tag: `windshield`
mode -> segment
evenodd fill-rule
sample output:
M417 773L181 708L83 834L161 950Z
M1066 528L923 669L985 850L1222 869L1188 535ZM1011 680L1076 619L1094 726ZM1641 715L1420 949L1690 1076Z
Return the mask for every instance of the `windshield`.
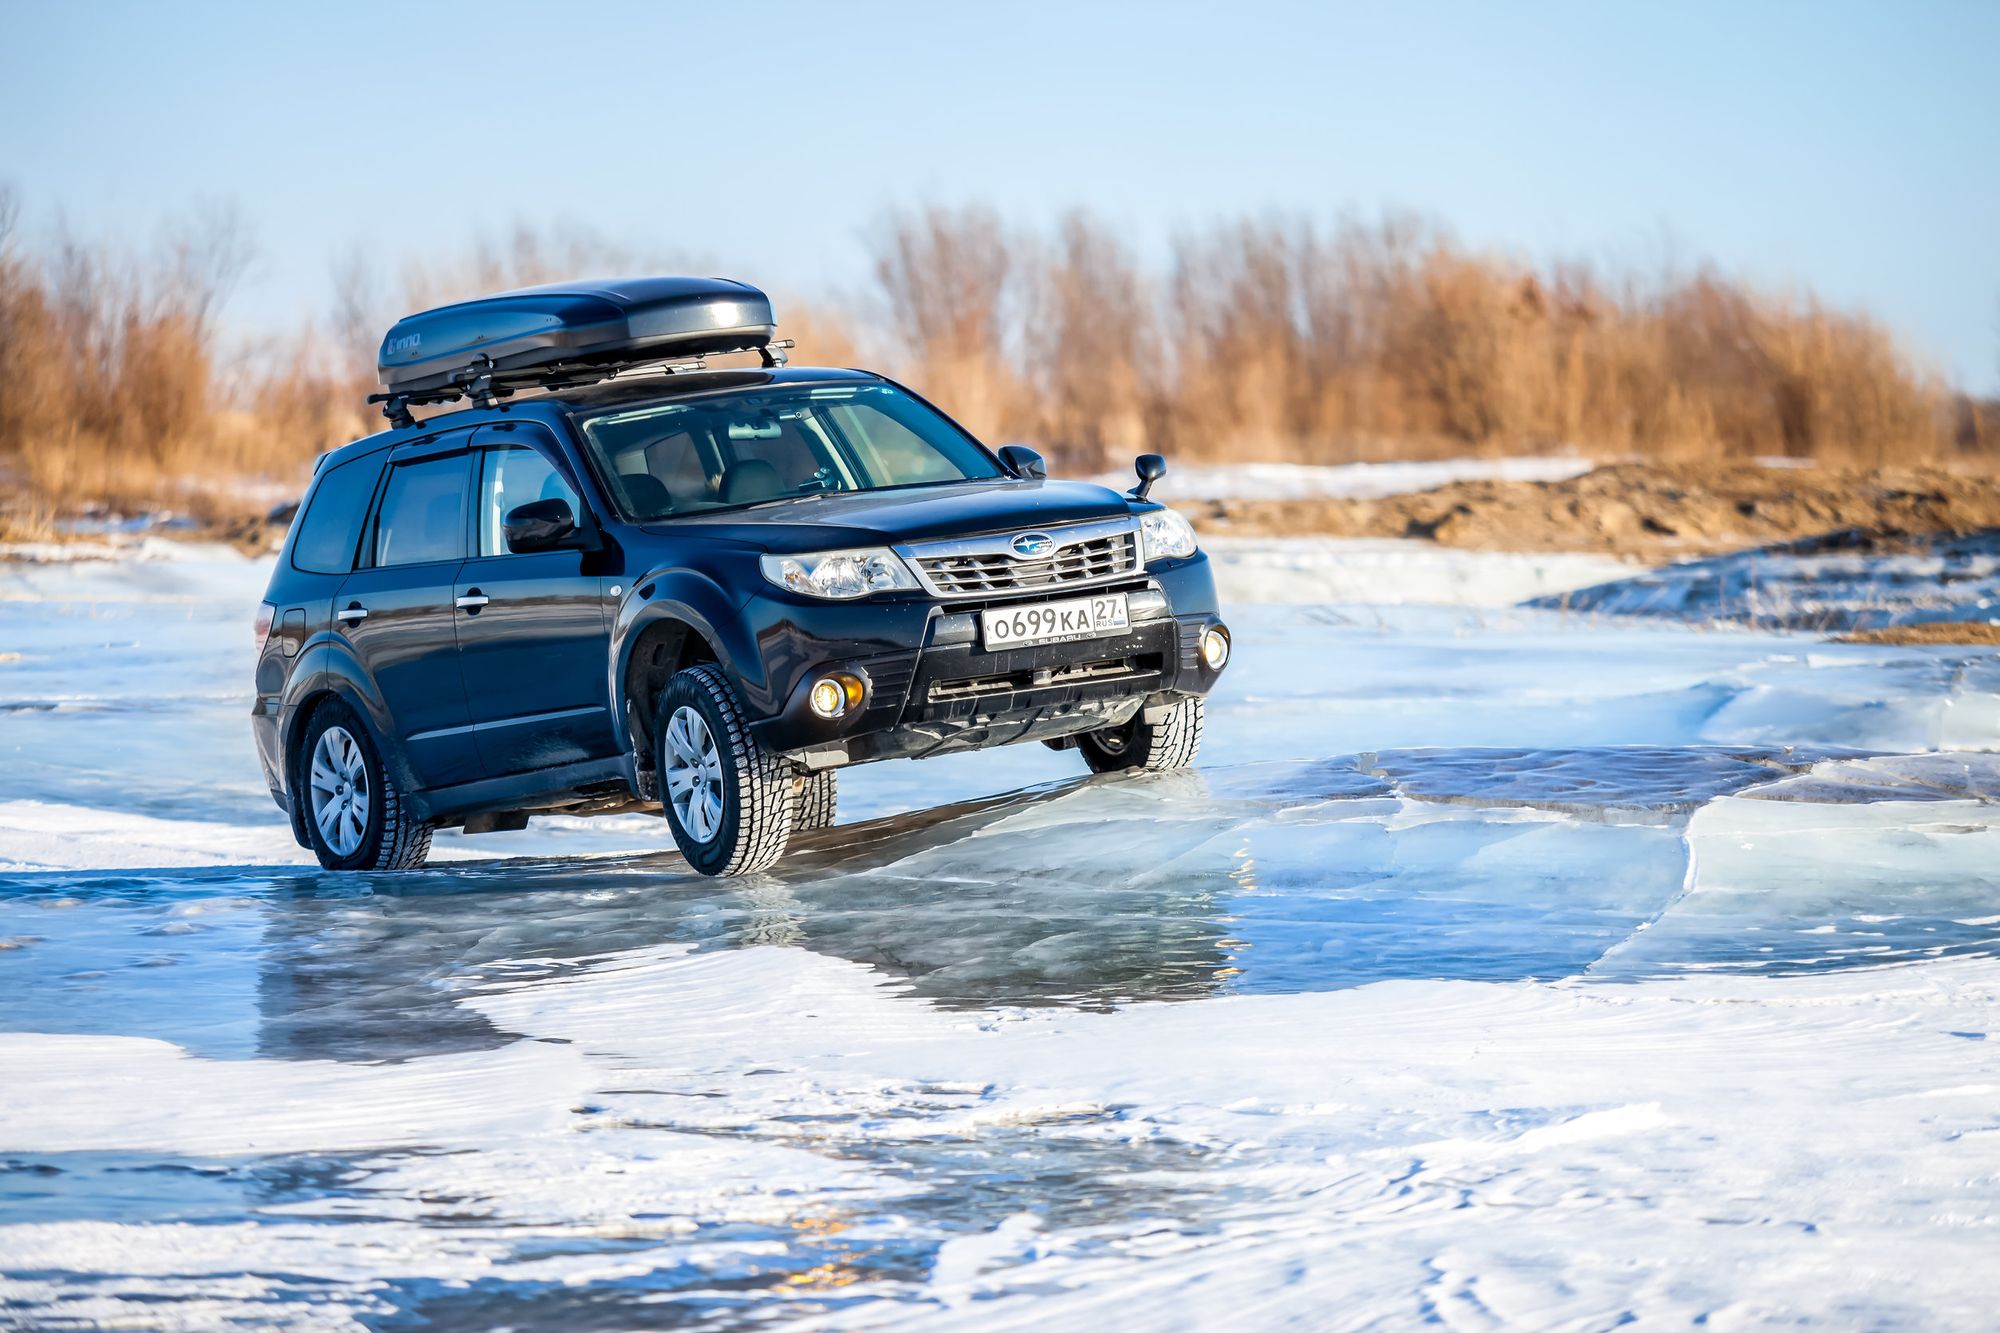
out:
M630 518L641 521L812 495L996 478L1004 474L985 451L938 413L890 385L789 385L680 402L621 409L578 418L582 432L620 506Z

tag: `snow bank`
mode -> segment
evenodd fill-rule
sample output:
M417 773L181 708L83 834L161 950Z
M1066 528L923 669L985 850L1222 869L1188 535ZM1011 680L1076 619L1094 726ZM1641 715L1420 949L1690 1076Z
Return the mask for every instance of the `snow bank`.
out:
M1371 499L1432 489L1458 481L1486 480L1557 482L1580 476L1597 465L1592 461L1570 457L1512 457L1315 465L1284 463L1246 463L1215 465L1173 465L1150 494L1163 501L1210 499L1274 500L1329 498ZM1090 479L1123 492L1136 483L1128 469L1105 473Z
M406 1145L427 1146L562 1128L588 1077L579 1060L557 1047L524 1042L501 1052L444 1056L375 1068L326 1062L201 1061L166 1043L127 1037L0 1034L0 1060L10 1072L0 1091L0 1151L23 1153L134 1151L196 1156L325 1152Z
M1628 577L1634 566L1611 557L1570 553L1499 553L1466 551L1425 542L1318 538L1280 539L1204 538L1223 602L1232 608L1245 603L1314 603L1356 605L1444 605L1498 608Z
M844 1137L930 1135L971 1136L993 1126L1034 1127L1036 1138L1182 1145L1186 1154L1155 1181L1203 1200L1108 1226L999 1217L973 1255L943 1254L912 1315L932 1301L975 1326L1102 1327L1258 1322L1337 1302L1354 1325L1416 1320L1440 1298L1480 1305L1501 1323L1605 1325L1631 1310L1658 1324L1710 1317L1977 1324L2000 1281L1981 1261L2000 1146L1988 1114L2000 1053L1953 1033L1986 1029L2000 974L1989 961L1903 976L1842 977L1779 991L1721 978L1634 990L1460 983L1390 984L1332 995L1241 998L1193 1006L1139 1006L1108 1015L1015 1014L1000 1022L907 1011L872 976L794 951L753 951L720 959L661 953L481 1003L499 1021L636 1063L685 1072L692 1023L637 1036L619 1014L698 1012L726 971L748 982L720 990L780 997L767 1009L727 1011L716 1032L730 1058L694 1076L708 1096L674 1112L677 1123L712 1127L718 1104L821 1138L829 1105L862 1115ZM1718 1226L1727 1228L1731 1263L1708 1263Z

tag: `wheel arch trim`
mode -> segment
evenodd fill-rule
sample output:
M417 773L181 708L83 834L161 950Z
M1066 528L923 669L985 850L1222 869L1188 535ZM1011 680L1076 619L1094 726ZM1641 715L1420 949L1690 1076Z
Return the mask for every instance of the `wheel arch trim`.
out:
M632 581L633 591L619 607L613 629L613 650L609 657L609 689L613 716L629 748L644 752L648 738L635 733L635 721L651 707L651 700L635 698L632 683L636 650L659 628L676 625L699 638L712 658L734 680L759 688L764 674L760 655L739 614L741 604L712 579L695 571L679 569L645 575Z

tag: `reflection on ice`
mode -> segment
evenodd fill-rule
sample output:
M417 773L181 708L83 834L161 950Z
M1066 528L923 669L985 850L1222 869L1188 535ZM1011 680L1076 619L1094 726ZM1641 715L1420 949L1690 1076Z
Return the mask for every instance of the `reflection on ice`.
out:
M1815 749L1733 750L1703 748L1629 747L1612 750L1573 748L1526 750L1473 750L1366 757L1371 770L1394 782L1401 793L1414 798L1479 806L1539 808L1583 818L1645 820L1692 811L1711 799L1803 769L1826 753Z
M1171 775L1075 780L814 834L774 875L727 883L696 878L672 855L482 862L384 878L235 870L17 875L1 899L20 945L0 953L0 1030L111 1032L161 1037L213 1055L376 1060L497 1047L514 1036L459 1000L467 986L513 985L595 958L672 943L710 950L777 944L869 966L917 999L952 1007L1120 1004L1223 994L1322 991L1393 979L1635 978L1695 968L1844 966L1991 948L1994 930L1953 923L1982 917L2000 812L2000 768L1990 756L1861 757L1795 749L1568 748L1549 751L1399 751ZM1878 918L1861 937L1840 933L1861 916Z

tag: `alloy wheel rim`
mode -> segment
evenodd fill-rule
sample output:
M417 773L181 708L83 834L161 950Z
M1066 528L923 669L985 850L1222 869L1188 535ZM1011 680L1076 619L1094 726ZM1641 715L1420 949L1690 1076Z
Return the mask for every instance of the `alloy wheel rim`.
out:
M335 725L324 730L314 747L310 767L310 791L313 820L328 847L338 856L350 856L359 850L365 835L370 811L370 792L367 768L360 746L345 728Z
M668 799L681 828L698 843L712 842L721 827L723 807L720 753L708 725L697 710L684 704L674 711L665 730L666 765L665 782Z

